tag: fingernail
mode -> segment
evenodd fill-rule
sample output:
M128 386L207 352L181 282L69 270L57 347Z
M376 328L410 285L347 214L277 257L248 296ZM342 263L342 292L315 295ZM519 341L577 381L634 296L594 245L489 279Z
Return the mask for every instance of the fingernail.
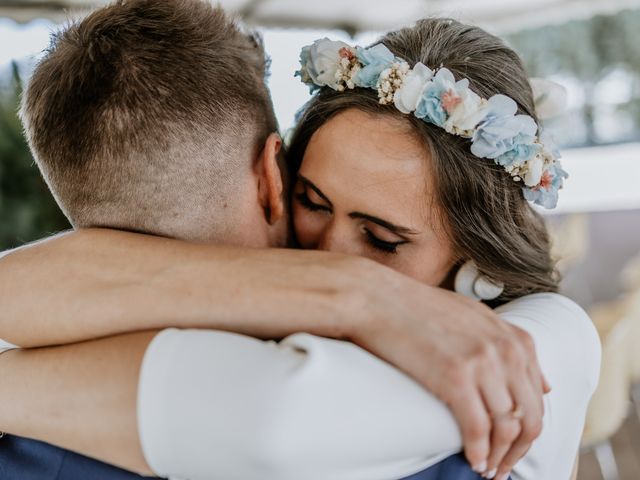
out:
M481 461L483 462L479 463L472 467L473 470L478 473L482 473L482 472L486 471L487 467L487 461Z
M510 474L510 472L507 472L500 475L495 479L497 480L507 480Z
M497 469L493 469L485 474L485 478L489 479L493 479L496 475L497 471Z

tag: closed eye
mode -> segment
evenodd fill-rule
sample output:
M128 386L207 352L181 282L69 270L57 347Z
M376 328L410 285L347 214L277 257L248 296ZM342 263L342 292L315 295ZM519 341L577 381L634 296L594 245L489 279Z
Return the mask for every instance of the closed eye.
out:
M306 209L312 212L320 211L331 212L331 208L321 205L312 202L305 190L301 192L296 194L295 193L295 197L300 204Z
M398 253L397 248L401 245L409 243L410 242L406 240L395 242L391 242L383 240L374 235L368 228L364 227L363 231L370 246L384 253L394 254Z

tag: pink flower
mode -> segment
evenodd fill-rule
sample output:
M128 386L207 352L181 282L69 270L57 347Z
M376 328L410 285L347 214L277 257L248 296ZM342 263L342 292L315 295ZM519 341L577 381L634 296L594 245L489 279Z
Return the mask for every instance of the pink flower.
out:
M548 169L547 171L546 171L542 174L541 179L539 185L539 187L549 191L552 184L553 178Z
M355 56L355 55L350 48L346 47L344 47L339 50L339 54L341 58L347 58L350 62Z
M458 105L462 102L462 98L455 93L452 89L450 89L443 93L441 98L442 106L447 113L451 114L457 105Z

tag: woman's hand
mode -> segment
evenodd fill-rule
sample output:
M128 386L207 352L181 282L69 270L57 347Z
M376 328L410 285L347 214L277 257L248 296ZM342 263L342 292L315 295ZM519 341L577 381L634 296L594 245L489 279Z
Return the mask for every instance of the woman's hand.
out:
M376 271L367 274L372 293L364 295L360 292L361 304L352 310L361 312L348 335L351 340L404 371L448 405L460 425L467 459L475 470L492 478L498 468L504 474L525 454L541 430L543 411L542 395L550 391L540 370L533 341L526 332L505 322L492 310L483 304L439 288L430 288L399 275L393 278L388 272L378 281Z

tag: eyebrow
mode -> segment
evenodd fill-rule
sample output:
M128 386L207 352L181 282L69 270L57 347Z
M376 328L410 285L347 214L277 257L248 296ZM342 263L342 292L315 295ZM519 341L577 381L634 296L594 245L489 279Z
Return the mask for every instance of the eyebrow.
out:
M358 218L361 219L366 220L379 225L393 232L400 234L411 235L415 235L419 234L419 232L409 228L392 224L392 223L371 215L359 212L353 212L349 214L350 218L354 219Z
M396 225L380 218L361 212L351 212L348 216L353 219L361 219L369 221L398 234L415 235L419 234L419 232L410 228ZM310 188L320 197L332 207L334 207L332 203L320 189L308 179L302 175L298 174L300 181L306 186Z

